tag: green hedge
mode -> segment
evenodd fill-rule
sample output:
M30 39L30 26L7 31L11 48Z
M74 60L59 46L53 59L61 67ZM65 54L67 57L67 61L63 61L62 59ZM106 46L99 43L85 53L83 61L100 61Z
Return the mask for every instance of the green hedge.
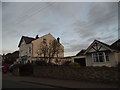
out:
M74 62L70 63L69 62L69 66L76 67L80 67L80 64L75 62L73 63Z
M35 61L35 64L41 66L58 66L56 64L50 63L45 62L47 61L42 60L39 60Z

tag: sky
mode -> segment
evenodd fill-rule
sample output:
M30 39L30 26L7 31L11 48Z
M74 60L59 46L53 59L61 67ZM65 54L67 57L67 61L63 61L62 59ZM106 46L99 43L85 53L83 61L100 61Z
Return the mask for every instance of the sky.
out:
M18 45L21 38L23 36L35 37L38 33L39 37L49 33L51 33L55 38L60 37L60 41L63 45L65 50L65 56L72 56L77 54L80 50L85 49L96 39L101 41L110 45L118 39L118 3L116 2L2 2L2 50L0 47L0 54L6 53L13 52L18 49Z

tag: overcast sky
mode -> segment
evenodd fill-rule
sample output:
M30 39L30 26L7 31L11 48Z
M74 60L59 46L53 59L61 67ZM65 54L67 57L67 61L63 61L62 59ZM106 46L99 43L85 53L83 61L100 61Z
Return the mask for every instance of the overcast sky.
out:
M60 37L60 42L64 45L65 51L65 56L75 55L82 49L86 49L93 41L95 39L99 40L108 44L112 43L118 39L118 6L117 2L66 2L33 2L3 2L2 5L2 49L4 50L0 50L0 54L5 53L12 52L16 50L18 50L18 45L20 40L23 35L33 37L35 37L38 33L40 37L46 34L51 33L55 38Z

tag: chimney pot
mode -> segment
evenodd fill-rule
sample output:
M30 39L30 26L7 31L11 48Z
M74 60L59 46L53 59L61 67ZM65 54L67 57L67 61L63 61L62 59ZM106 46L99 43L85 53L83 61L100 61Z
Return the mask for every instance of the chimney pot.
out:
M57 40L59 44L60 42L60 38L58 36Z
M39 38L37 34L36 37L37 40Z

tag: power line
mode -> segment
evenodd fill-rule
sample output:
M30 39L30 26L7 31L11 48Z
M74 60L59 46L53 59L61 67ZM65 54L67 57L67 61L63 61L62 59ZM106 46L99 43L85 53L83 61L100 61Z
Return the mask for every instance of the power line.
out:
M48 6L37 8L39 9L36 9L34 13L30 15L24 15L22 18L21 16L22 19L17 23L15 24L18 24L22 22L35 15L39 13L40 15L40 12L53 5L55 2L50 2L50 4L46 5ZM37 11L36 12L36 10L37 10ZM24 18L24 19L23 20L23 18Z
M111 31L113 32L107 32L106 30L106 34L104 34L102 35L114 34L119 32L116 30Z

